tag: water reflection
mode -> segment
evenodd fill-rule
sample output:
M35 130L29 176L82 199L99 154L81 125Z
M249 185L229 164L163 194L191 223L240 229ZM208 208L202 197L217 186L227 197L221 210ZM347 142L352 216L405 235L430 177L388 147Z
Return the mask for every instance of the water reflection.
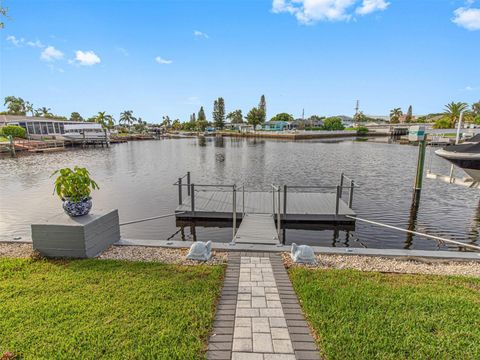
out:
M52 180L49 175L60 167L80 165L88 168L102 189L93 193L94 210L118 208L121 222L171 213L177 205L177 194L172 185L177 177L191 171L196 183L245 183L247 187L259 189L272 184L330 185L337 182L341 171L353 177L360 187L354 194L353 208L360 217L455 240L479 244L480 231L480 209L478 190L458 187L425 178L421 206L412 206L411 187L415 174L417 147L375 142L338 141L331 143L317 140L292 142L252 138L200 137L185 139L170 139L119 144L107 148L81 149L63 152L0 159L0 239L10 239L16 236L29 237L31 223L42 221L61 211L60 202L52 194ZM456 249L451 245L445 245L413 235L370 225L358 223L355 229L309 229L288 227L285 231L285 241L324 246L374 247L420 249ZM213 227L182 225L177 227L172 217L122 228L122 237L144 239L186 239L230 241L232 236L230 225ZM449 163L435 156L431 159L433 172L448 173Z

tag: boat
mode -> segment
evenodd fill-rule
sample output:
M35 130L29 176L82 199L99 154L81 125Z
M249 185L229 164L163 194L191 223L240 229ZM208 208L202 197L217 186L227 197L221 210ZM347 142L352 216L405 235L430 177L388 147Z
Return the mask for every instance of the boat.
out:
M80 142L87 141L85 142L94 141L109 141L110 134L104 130L101 124L93 123L83 123L79 124L64 124L64 134L61 135L67 140L76 142Z
M480 182L480 133L471 138L461 144L446 147L435 151L435 154L447 160L457 166L461 168L476 182Z

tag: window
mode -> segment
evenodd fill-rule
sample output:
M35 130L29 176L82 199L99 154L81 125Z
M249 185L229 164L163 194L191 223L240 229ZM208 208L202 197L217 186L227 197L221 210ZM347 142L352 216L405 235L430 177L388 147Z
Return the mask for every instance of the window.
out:
M60 129L60 133L62 134L65 133L64 128L64 123L60 123L59 125Z
M49 134L53 134L55 132L54 129L53 123L49 122L50 123L47 123L48 132Z
M55 133L59 134L60 132L60 128L59 123L54 123L55 129Z
M35 134L41 134L41 124L39 122L35 122L34 124Z
M41 124L41 128L42 128L41 134L48 135L48 130L47 123L42 122Z
M33 134L35 133L34 128L34 124L30 122L28 123L27 124L27 129L29 134Z

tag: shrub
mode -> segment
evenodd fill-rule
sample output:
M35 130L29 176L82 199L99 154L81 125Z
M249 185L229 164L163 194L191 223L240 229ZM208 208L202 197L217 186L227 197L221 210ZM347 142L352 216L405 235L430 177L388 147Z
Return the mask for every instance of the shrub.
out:
M2 127L0 130L0 134L2 134L5 136L10 136L20 138L26 138L26 131L23 127L15 125L9 125Z
M324 124L323 126L324 130L334 131L335 130L344 130L345 127L343 126L341 118L337 117L331 117L324 120Z
M447 118L446 117L436 120L433 126L434 129L449 129L451 126L451 121Z
M363 126L358 126L360 127L356 128L358 136L359 135L364 135L368 134L369 130L367 127Z

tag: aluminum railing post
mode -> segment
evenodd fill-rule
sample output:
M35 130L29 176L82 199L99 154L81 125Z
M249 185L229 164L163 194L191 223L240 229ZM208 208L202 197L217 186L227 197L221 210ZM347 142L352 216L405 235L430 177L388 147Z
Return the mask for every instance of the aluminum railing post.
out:
M187 186L188 196L190 196L190 190L191 178L189 170L187 173Z
M338 216L339 212L340 196L340 186L337 186L336 197L336 201L335 216Z
M236 234L236 219L237 221L236 210L237 205L236 202L236 185L233 185L233 189L232 193L233 199L232 198L233 206L232 212L233 214L233 235L232 239L234 239Z
M286 221L287 215L287 185L284 185L284 197L283 206L284 222Z
M340 199L342 196L343 191L344 179L344 174L342 171L340 181Z
M349 201L349 207L352 208L353 202L353 196L354 186L354 182L352 179L350 183Z
M245 214L245 185L243 185L242 188L242 220Z
M272 194L273 198L272 205L272 214L275 214L275 188L273 184L272 186Z
M281 201L280 203L281 195L281 188L279 185L277 192L278 192L278 196L277 201L278 202L277 207L277 225L278 239L280 243L281 241Z
M183 200L182 195L182 178L178 178L178 199L179 205L182 205Z
M195 192L194 185L193 183L189 186L191 186L191 212L194 213L195 211Z

